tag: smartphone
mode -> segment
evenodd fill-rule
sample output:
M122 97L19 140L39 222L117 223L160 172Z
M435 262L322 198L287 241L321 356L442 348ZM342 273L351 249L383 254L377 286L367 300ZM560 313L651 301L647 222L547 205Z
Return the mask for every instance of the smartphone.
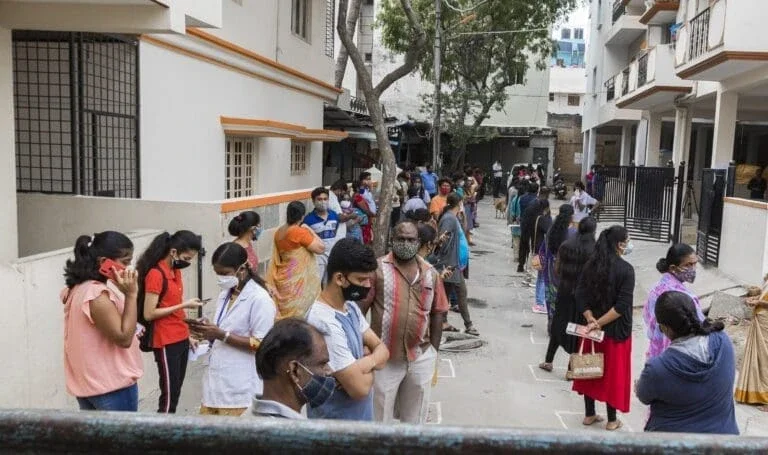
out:
M115 279L113 268L118 271L121 271L125 269L124 265L115 261L111 259L107 258L102 263L99 269L99 273L105 277L111 279Z
M204 304L205 304L211 301L213 299L211 298L205 298L207 299L203 299L200 301Z

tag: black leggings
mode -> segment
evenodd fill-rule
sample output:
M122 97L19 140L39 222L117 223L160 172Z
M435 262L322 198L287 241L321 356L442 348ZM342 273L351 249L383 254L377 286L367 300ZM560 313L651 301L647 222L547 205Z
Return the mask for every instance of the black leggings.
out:
M585 410L585 416L588 417L596 416L595 401L584 394ZM617 413L616 409L606 404L608 421L611 422L615 422L617 419Z
M167 345L162 348L154 348L154 355L158 368L160 389L161 393L159 398L158 413L175 413L185 376L190 347L188 338L179 342Z
M545 363L552 363L553 361L559 345L556 340L550 337L545 357Z

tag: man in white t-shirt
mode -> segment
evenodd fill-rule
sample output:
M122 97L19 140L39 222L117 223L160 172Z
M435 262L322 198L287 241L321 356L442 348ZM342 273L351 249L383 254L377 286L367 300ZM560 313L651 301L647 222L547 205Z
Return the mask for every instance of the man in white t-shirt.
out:
M493 196L496 200L500 197L500 193L501 189L503 173L503 168L499 160L496 160L492 166L493 176Z
M580 181L577 181L574 186L574 193L569 203L574 207L574 213L573 220L577 223L583 219L590 215L591 211L600 203L598 201L586 192L584 184Z
M337 242L330 254L327 266L328 283L318 299L309 309L306 320L323 334L329 351L329 366L341 388L335 391L329 400L321 406L308 408L308 417L312 418L373 421L373 372L384 367L389 357L388 349L371 329L356 302L368 297L372 284L373 274L377 268L376 258L372 250L353 239L342 239ZM370 354L365 355L364 348L369 350Z

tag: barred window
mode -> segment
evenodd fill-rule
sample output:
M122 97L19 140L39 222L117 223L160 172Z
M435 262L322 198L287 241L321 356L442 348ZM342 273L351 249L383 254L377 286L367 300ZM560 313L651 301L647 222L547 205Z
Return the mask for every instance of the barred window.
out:
M291 175L305 175L307 172L307 160L308 144L300 142L292 142L291 163Z
M304 40L310 42L310 25L311 13L309 0L292 0L292 15L291 28L293 33Z
M568 95L568 99L567 102L568 106L579 106L580 104L580 96L578 95Z
M225 177L226 185L225 199L246 197L254 194L256 167L256 144L254 138L226 136L226 173Z
M330 58L334 58L335 36L335 0L327 0L326 9L326 25L325 46L325 55Z

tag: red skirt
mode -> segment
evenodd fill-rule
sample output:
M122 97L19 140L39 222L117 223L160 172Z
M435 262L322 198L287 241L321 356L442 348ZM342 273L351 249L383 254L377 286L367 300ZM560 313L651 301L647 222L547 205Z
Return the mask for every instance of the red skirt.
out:
M598 401L606 403L621 412L626 413L630 412L631 382L631 355L632 341L631 336L625 340L619 341L606 336L602 343L595 343L595 352L602 352L604 356L604 375L601 379L574 380L572 390ZM584 352L591 351L590 341L585 339Z

